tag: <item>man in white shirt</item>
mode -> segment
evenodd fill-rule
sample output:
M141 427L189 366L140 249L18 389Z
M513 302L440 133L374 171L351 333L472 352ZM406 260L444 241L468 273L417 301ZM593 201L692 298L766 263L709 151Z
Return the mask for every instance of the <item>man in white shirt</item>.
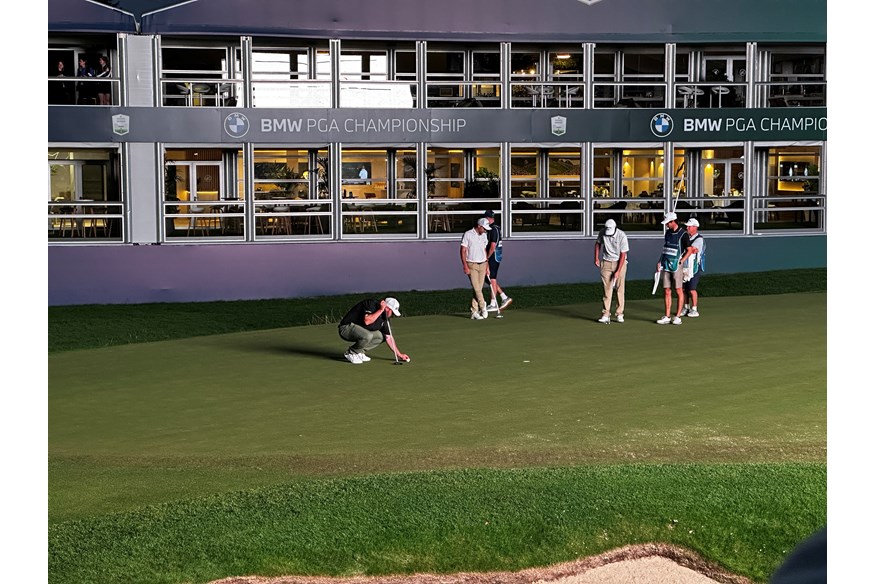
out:
M614 290L617 290L617 301L616 318L619 323L624 323L625 283L625 277L627 269L627 256L629 249L628 239L625 233L617 227L615 220L609 218L597 237L594 250L595 260L595 265L599 268L603 285L603 308L602 315L598 322L605 324L610 324L611 303Z
M471 303L471 319L479 320L484 319L488 316L486 303L482 291L487 271L487 238L486 231L491 230L488 219L481 217L473 228L465 232L461 242L460 255L464 272L470 279L473 290L473 295Z

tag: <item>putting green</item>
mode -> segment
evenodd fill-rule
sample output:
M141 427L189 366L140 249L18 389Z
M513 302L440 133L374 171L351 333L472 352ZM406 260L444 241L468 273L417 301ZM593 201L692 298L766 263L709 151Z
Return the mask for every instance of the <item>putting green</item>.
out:
M680 326L654 324L662 312L662 299L628 302L625 324L598 325L599 306L594 304L507 311L506 318L472 322L467 315L399 318L392 323L401 350L411 355L412 363L394 367L392 354L384 345L372 352L372 362L353 366L341 357L345 346L333 325L267 330L53 354L49 356L50 517L60 519L316 475L346 475L431 468L639 462L823 462L826 458L826 293L703 299L699 319L688 319Z

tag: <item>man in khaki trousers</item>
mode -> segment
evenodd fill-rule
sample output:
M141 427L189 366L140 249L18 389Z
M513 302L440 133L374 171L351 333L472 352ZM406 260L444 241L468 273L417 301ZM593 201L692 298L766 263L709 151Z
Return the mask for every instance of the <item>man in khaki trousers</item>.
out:
M612 297L615 290L617 299L616 320L620 323L624 323L625 279L627 268L627 258L629 247L627 236L622 230L618 229L615 220L609 218L597 237L594 253L595 265L599 268L603 285L603 308L602 315L598 322L604 324L610 323Z
M473 228L465 232L461 240L460 255L464 272L470 279L473 290L473 295L471 303L471 319L476 320L486 319L488 315L486 303L483 294L483 287L488 268L487 259L487 238L486 231L491 230L488 219L482 217Z

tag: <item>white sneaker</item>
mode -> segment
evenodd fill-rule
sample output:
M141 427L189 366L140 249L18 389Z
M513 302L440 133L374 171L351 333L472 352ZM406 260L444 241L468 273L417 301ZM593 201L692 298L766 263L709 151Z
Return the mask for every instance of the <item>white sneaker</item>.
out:
M488 314L487 308L486 307L480 311L481 319L487 319L489 315Z
M679 317L677 316L672 318L672 324L675 325L681 325L682 323L682 319Z
M622 314L618 314L616 317L616 321L619 323L623 323L624 321L624 315Z
M688 313L687 316L693 318L697 317L699 316L699 312L695 309L691 309Z
M471 314L471 319L474 320L480 320L485 318L485 317L481 315L480 311L473 311Z
M361 358L360 358L358 353L349 350L344 353L344 357L352 364L361 364L362 362Z
M688 307L684 307L682 311L680 316L686 316L689 312L690 311Z
M498 309L503 310L509 306L513 301L513 299L509 297L508 297L503 300L501 305Z
M491 303L487 305L487 311L490 312L494 312L499 310L499 305L495 302L491 302Z
M363 362L368 362L372 360L369 356L363 352L361 353L357 353L362 363Z
M610 318L608 315L604 315L600 318L599 318L597 322L604 324L609 324L610 322Z
M669 316L665 316L661 317L656 323L662 325L668 324L672 321L671 320Z

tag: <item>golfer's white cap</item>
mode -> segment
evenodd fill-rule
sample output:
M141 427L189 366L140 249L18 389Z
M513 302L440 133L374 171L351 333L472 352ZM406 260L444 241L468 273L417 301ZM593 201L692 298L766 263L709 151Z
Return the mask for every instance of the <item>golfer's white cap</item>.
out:
M672 221L677 221L678 218L676 213L672 212L668 212L670 213L665 214L664 218L661 222L661 224L665 225L668 223Z
M486 218L482 218L480 219L479 219L477 224L484 228L486 230L491 230L490 224L488 219Z
M400 306L398 300L392 297L386 297L385 300L386 306L389 307L395 316L400 316L400 312L399 310Z
M695 218L690 218L685 224L686 226L690 226L699 227L700 225L697 219Z
M614 234L617 227L615 220L611 219L608 219L605 224L605 235L611 236Z

